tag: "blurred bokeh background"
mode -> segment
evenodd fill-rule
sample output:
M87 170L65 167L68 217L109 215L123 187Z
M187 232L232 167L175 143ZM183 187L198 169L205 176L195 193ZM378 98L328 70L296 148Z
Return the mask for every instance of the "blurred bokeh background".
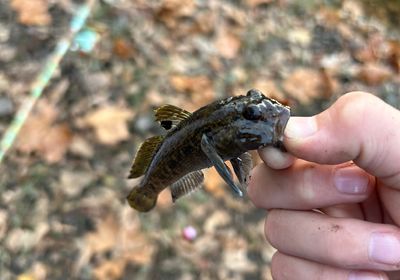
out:
M212 169L207 171L204 189L172 205L168 191L161 193L156 209L145 215L131 210L124 199L138 180L126 180L135 151L144 138L164 132L153 120L153 109L167 102L192 111L216 99L242 94L251 88L258 88L271 97L291 106L294 115L310 115L320 112L346 91L364 90L375 94L399 109L400 103L400 31L400 1L276 0L159 0L98 0L95 5L86 24L63 59L0 167L0 279L38 280L51 279L271 279L269 263L274 250L263 238L264 210L255 208L247 198L236 199ZM85 1L67 0L0 0L0 135L4 136L18 109L26 103L31 84L61 38L67 33L75 8Z

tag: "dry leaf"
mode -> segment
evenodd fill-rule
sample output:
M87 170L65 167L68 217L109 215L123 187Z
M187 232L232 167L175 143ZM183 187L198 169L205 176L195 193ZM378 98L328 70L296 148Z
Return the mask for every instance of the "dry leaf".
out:
M272 80L259 80L255 82L254 87L255 88L261 90L265 95L269 97L277 100L284 103L283 101L285 101L285 97L283 93L280 91Z
M273 2L275 0L246 0L247 7L248 6L252 8L254 8L260 5L265 4L269 4Z
M296 70L284 81L283 86L284 90L290 95L304 104L308 104L315 98L320 97L324 93L322 90L324 86L321 77L320 72L316 70L304 68L300 68Z
M171 193L169 188L166 188L159 194L156 207L164 210L169 208L172 207L172 202Z
M37 152L41 156L48 162L53 163L62 159L72 140L72 133L69 127L66 123L62 124L54 124L57 116L57 112L55 107L44 99L37 104L36 111L30 116L20 132L16 146L17 149L25 153Z
M389 44L388 57L388 61L391 66L395 71L396 73L400 73L400 42L398 41L390 41Z
M107 260L102 263L93 270L93 273L96 279L103 280L120 279L123 275L124 270L127 262L122 258L119 258L111 260Z
M196 110L200 107L205 105L213 101L215 97L215 93L213 87L212 81L206 76L202 75L195 76L179 75L174 75L170 77L170 82L173 88L177 91L183 93L187 93L191 94L191 103L184 102L185 104L184 108L187 110L192 111Z
M129 133L127 123L127 121L132 119L134 115L132 111L126 108L122 108L117 106L112 106L108 106L102 107L94 111L89 113L84 117L82 121L83 125L86 125L94 128L97 140L101 143L107 145L113 145L123 140L127 140L129 137Z
M174 28L178 27L179 19L183 17L189 17L193 15L196 7L196 4L194 0L164 0L161 5L156 14L157 19L158 19L165 23L168 28Z
M392 71L387 67L377 63L368 63L364 65L363 65L358 73L358 78L368 85L373 86L379 85L383 83L385 81L392 77Z
M8 212L4 210L0 210L0 241L4 238L8 228Z
M174 89L180 92L187 92L192 93L202 91L205 89L203 88L208 88L211 86L211 82L209 78L206 76L202 75L196 76L178 75L174 75L170 77L170 82Z
M19 22L26 25L30 25L45 26L51 24L51 17L48 11L48 0L11 0L11 6L17 13Z
M126 40L122 38L119 38L114 41L113 50L114 53L121 58L126 59L131 58L134 54L134 50L131 44Z
M91 144L85 139L84 138L77 135L75 135L72 140L70 147L70 152L71 152L76 155L83 156L81 157L89 158L93 157L94 153L94 150Z
M221 177L215 169L216 168L209 168L211 169L207 169L205 176L204 185L205 190L209 192L215 196L215 197L220 198L227 194L225 189L226 189L225 183Z
M236 57L237 56L241 46L241 42L239 38L234 34L231 32L226 29L228 28L220 28L215 43L215 45L217 49L219 54L223 57L227 59L232 59Z

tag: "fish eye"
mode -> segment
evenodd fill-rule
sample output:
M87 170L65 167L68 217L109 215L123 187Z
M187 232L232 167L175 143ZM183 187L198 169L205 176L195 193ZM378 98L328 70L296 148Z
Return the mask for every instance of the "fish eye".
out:
M259 106L253 105L255 104L251 104L245 108L243 112L244 119L245 118L249 120L257 120L261 119L262 115L262 113L258 107Z

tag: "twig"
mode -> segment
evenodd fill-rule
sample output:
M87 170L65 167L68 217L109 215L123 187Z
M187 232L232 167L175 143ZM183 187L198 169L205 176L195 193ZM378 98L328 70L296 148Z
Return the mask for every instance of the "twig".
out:
M20 107L10 125L6 131L0 143L0 163L2 162L7 152L13 144L21 128L27 119L34 106L42 94L44 89L47 85L52 77L60 62L70 47L75 36L81 29L84 25L94 5L95 0L88 0L86 3L78 7L70 23L70 28L68 32L57 44L55 49L48 59L42 70L35 79L30 88L30 94Z

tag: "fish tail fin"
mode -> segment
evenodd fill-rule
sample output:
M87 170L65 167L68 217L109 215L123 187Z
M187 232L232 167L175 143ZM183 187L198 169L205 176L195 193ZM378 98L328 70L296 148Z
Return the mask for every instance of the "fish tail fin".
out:
M157 200L158 194L155 193L148 190L148 188L140 186L135 186L131 191L127 197L128 202L130 206L138 211L143 212L147 212L154 208Z

